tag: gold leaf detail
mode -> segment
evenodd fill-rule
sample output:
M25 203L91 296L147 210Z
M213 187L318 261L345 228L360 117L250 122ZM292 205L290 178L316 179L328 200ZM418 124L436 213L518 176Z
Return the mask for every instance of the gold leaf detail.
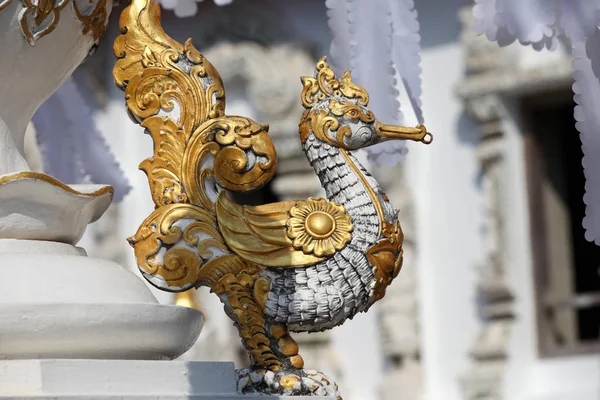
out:
M179 177L185 144L186 139L184 131L179 130L175 122L170 119L164 119L159 116L151 116L140 124L148 130L155 144L153 157L146 159L140 164L140 168L147 174L151 189L152 198L156 206L160 206L175 203L186 203L188 199Z
M33 46L37 40L53 31L58 24L61 10L67 5L68 0L42 0L38 1L30 0L22 0L25 9L19 14L21 29L29 44Z
M127 105L131 112L141 120L156 114L161 110L170 112L177 103L179 116L168 115L188 137L199 125L214 116L221 116L225 101L225 96L221 79L214 67L196 50L189 39L183 45L169 37L160 26L160 7L157 3L149 1L133 1L121 14L120 26L123 33L115 40L114 49L117 60L113 72L116 84L126 91Z
M303 202L299 202L290 211L291 218L287 222L287 236L293 240L294 249L301 250L307 254L313 254L318 257L330 256L343 248L351 240L352 225L350 216L345 213L344 207L333 202L321 199L308 199Z
M228 311L236 321L243 342L251 357L254 364L276 372L281 366L281 361L271 348L271 341L267 333L263 302L265 301L270 285L269 279L258 277L258 269L234 254L215 259L210 263L210 273L205 275L214 282L211 287L216 294L227 297ZM220 277L215 283L214 276Z
M373 265L376 282L373 291L374 301L378 301L385 296L386 289L398 274L402 266L403 256L403 251L402 247L403 239L403 234L399 221L395 225L384 221L383 230L384 239L369 248L366 253L368 261Z
M303 144L305 142L311 131L317 139L336 147L344 149L348 149L348 147L344 141L344 137L352 135L351 128L347 125L340 126L338 119L332 116L324 109L316 109L304 114L300 124L300 136ZM335 138L331 136L330 132L336 133Z
M201 170L204 157L200 156L210 151L214 158L213 173L217 183L228 190L237 191L243 191L259 188L271 180L274 174L277 161L275 148L268 134L268 125L261 125L248 118L235 116L225 116L218 118L212 119L203 124L195 131L186 148L183 164L183 179L191 197L200 201L203 185L196 177ZM219 146L209 145L213 147L207 148L207 143L215 143Z
M89 33L97 44L104 34L108 24L108 14L106 4L106 0L97 0L96 3L85 0L81 2L88 7L82 11L80 9L79 0L72 0L74 12L78 20L83 24L82 31L83 36Z
M351 102L341 102L334 99L330 99L329 104L329 108L331 112L334 116L340 117L345 116L351 120L355 121L359 120L366 123L371 123L375 121L374 115L369 109L366 113L362 108Z
M304 107L308 109L329 97L342 95L349 99L356 99L356 103L367 107L369 100L368 92L362 87L353 82L350 71L346 71L342 76L341 80L337 80L333 71L329 66L324 56L317 63L314 78L310 77L302 77L303 88L301 98Z
M287 222L290 217L289 210L301 202L290 201L275 203L259 206L241 206L231 201L223 192L219 197L216 208L220 229L229 248L237 254L247 260L270 267L276 267L291 268L306 265L312 265L324 259L313 254L306 254L301 250L294 249L293 240L287 236Z
M199 273L205 262L212 254L208 248L215 248L226 251L222 238L216 227L216 218L206 211L196 206L185 204L172 204L158 208L143 222L134 236L128 240L134 248L138 266L147 274L161 276L170 287L179 287L182 291L195 285L199 278ZM182 220L193 220L183 230L174 223ZM201 240L194 234L199 232L203 233L202 237L211 236ZM167 250L161 257L161 249ZM197 250L193 252L190 247Z

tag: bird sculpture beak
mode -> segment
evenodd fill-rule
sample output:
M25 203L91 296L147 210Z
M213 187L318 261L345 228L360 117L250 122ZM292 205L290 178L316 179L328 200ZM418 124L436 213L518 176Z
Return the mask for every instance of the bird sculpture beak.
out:
M425 144L429 144L432 142L433 138L432 134L428 132L426 128L423 124L419 124L416 128L405 127L401 126L384 124L378 121L375 123L377 135L384 140L412 140L421 142Z

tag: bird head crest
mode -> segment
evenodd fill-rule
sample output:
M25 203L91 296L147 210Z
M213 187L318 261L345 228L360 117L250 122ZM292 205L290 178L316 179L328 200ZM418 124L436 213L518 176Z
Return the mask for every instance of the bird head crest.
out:
M335 73L329 66L324 56L317 62L314 77L302 77L303 88L301 97L303 105L307 109L311 108L320 102L330 97L344 97L348 99L355 100L358 105L367 106L369 101L369 96L366 90L361 86L354 83L350 71L344 72L339 80L335 77Z

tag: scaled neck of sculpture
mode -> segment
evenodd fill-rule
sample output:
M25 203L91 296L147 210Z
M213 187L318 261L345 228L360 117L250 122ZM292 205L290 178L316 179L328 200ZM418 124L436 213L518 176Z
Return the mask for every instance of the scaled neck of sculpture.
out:
M350 152L316 140L313 135L305 145L305 151L308 159L320 180L322 186L325 190L328 200L333 201L345 207L347 212L356 220L362 221L357 224L361 226L366 207L370 209L372 214L376 214L380 227L383 221L393 222L396 218L396 212L377 182Z

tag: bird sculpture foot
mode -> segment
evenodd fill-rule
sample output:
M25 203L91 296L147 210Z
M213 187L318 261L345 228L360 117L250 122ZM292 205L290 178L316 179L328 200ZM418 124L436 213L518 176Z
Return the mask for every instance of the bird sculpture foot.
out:
M301 396L321 396L332 397L338 400L342 400L337 384L323 373L312 370L307 370L291 368L277 371L272 371L257 367L252 367L243 369L237 371L238 381L238 392L245 394L254 393L268 395Z

